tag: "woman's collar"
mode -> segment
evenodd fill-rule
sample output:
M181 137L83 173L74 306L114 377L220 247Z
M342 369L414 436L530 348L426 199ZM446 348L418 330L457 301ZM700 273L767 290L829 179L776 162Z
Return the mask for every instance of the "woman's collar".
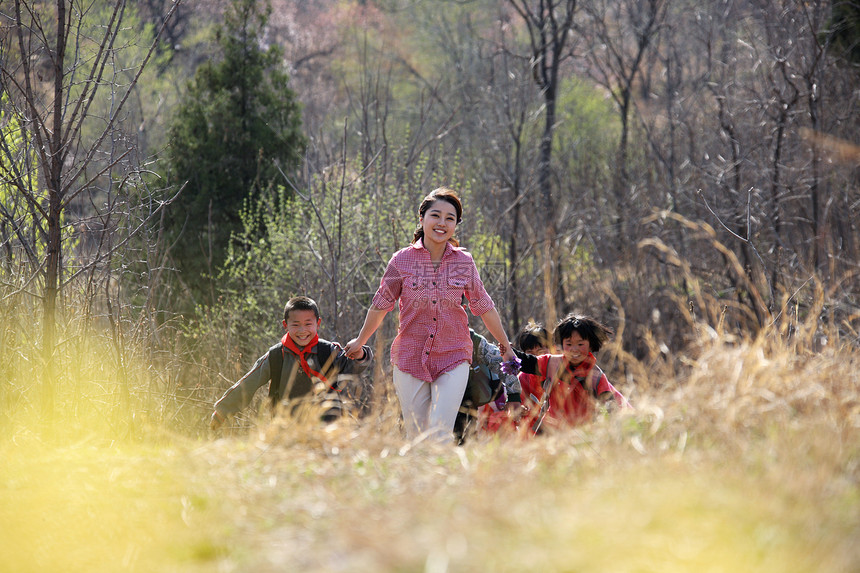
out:
M455 246L449 241L445 243L445 250L442 256L443 258L449 254L455 251L461 251L465 250L464 248ZM429 250L424 246L423 240L424 241L423 237L411 244L413 249L427 251L429 254Z

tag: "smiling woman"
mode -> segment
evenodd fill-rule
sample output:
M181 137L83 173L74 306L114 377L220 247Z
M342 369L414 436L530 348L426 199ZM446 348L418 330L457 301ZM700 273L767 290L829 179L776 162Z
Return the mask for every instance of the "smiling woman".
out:
M426 432L431 438L446 442L451 438L455 420L465 390L472 353L472 344L466 312L460 303L464 295L468 299L471 312L481 317L490 333L505 349L505 360L513 359L511 346L494 303L485 289L472 256L460 247L454 236L464 210L456 191L442 187L425 196L418 210L418 225L411 245L397 252L391 257L359 335L345 346L347 356L359 357L361 349L381 324L386 314L398 304L400 316L398 333L391 347L394 384L400 403L408 437L416 438Z
M419 211L419 226L413 238L413 242L423 240L424 246L430 253L433 264L437 269L445 250L446 244L450 242L453 246L459 246L459 242L453 238L457 225L461 222L462 208L456 195L451 196L440 193L436 195L432 194L425 199ZM433 197L432 201L428 197Z

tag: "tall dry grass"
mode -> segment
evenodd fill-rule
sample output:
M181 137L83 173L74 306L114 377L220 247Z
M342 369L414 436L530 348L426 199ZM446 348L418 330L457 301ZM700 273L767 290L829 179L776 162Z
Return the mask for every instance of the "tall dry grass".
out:
M462 447L406 441L399 430L398 410L384 369L376 369L376 400L370 416L325 426L311 419L250 416L221 434L204 437L170 429L168 410L159 419L145 389L153 384L145 361L125 361L131 399L125 402L105 344L80 339L80 346L67 346L63 369L66 386L58 390L66 406L57 417L60 436L49 437L39 432L35 401L28 396L27 355L16 357L16 378L4 381L4 414L0 477L0 571L476 571L710 571L839 572L860 570L860 353L854 340L815 328L768 329L751 338L732 336L718 325L696 324L695 344L645 364L616 352L631 378L616 378L636 409L528 440L515 435L477 435ZM211 404L201 398L198 425ZM178 392L172 411L183 415Z
M55 443L97 436L107 441L144 439L156 430L193 436L205 434L203 421L216 390L209 377L200 377L201 366L182 346L182 338L164 328L161 346L154 345L146 332L139 328L140 318L121 311L111 318L104 308L94 309L95 303L70 295L58 319L57 330L58 343L47 363L41 341L40 302L32 297L20 295L4 299L0 305L0 424L0 432L8 439L23 434ZM50 383L50 403L46 407L45 386Z
M705 337L678 380L644 380L633 411L599 420L590 425L525 440L513 435L475 437L461 448L403 441L397 428L396 404L382 404L381 417L326 427L284 419L260 426L244 440L218 440L197 451L210 464L211 479L201 486L209 498L222 497L236 528L231 547L218 561L227 570L275 571L282 567L313 571L523 571L852 571L860 565L860 551L855 542L860 531L860 392L857 348L833 345L817 353L801 354L777 336L743 341Z

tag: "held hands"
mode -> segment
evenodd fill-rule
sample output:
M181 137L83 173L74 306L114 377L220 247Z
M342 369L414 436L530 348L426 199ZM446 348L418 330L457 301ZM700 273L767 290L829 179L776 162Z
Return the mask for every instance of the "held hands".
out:
M358 338L352 338L344 347L344 352L348 359L359 360L364 358L364 352L363 345L359 342Z
M511 347L511 346L505 344L500 342L498 345L499 349L504 361L508 362L514 359L515 355Z
M520 420L528 411L528 408L524 406L521 402L506 402L505 410L509 417L516 421Z
M513 351L509 344L499 343L499 348L503 360L500 366L500 370L503 375L510 376L515 376L519 374L521 366L521 361L519 358Z

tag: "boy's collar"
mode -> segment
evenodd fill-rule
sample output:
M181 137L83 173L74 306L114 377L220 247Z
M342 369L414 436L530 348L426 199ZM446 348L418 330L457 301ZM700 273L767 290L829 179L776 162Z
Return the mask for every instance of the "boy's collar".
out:
M317 347L320 340L318 333L314 338L312 338L309 344L301 347L296 343L292 339L289 335L289 333L285 333L281 340L282 346L288 350L293 351L287 344L287 339L289 339L294 347L299 349L303 353L317 353L316 347Z

